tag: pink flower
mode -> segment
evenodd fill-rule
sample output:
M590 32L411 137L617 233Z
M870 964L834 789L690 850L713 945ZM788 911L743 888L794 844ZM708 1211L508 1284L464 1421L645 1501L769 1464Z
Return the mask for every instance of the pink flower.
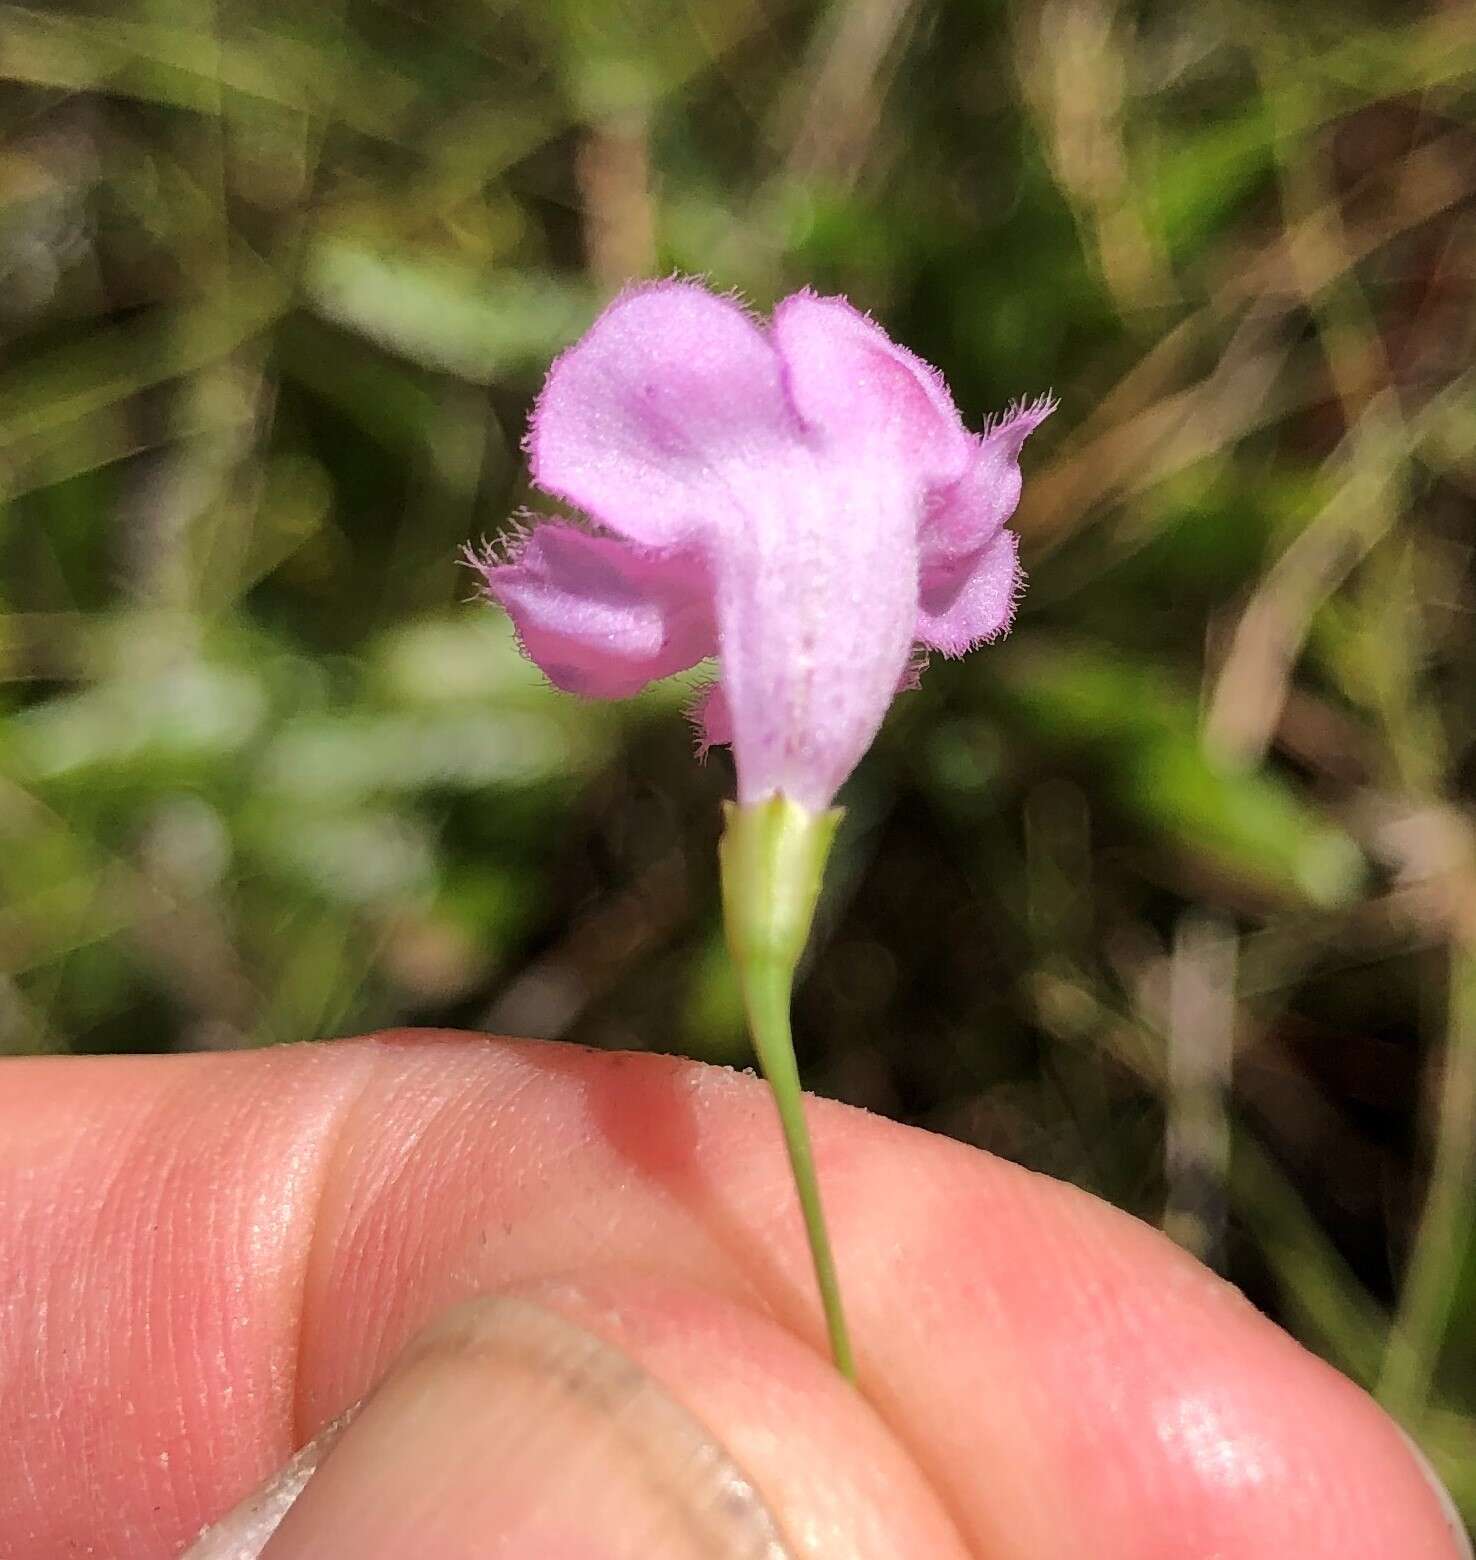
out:
M1019 499L1021 444L1053 408L1047 399L1013 410L976 437L966 431L939 373L899 346L843 300L802 292L780 302L767 330L733 302L689 282L669 281L625 291L553 366L533 416L527 444L535 484L585 513L594 529L546 520L500 556L473 556L489 597L509 611L526 652L561 689L613 699L716 655L720 674L694 711L706 744L732 742L742 804L779 793L814 811L825 809L873 739L894 696L915 672L916 647L955 656L1006 631L1022 584L1015 536L1003 528Z

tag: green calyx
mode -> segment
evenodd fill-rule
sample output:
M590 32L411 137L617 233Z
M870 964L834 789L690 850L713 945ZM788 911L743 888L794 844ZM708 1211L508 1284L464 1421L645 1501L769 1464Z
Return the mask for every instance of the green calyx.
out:
M724 804L725 828L719 847L725 927L730 950L740 969L771 963L794 972L807 943L829 853L843 813L839 808L815 815L781 795L753 805Z
M823 1213L790 1030L790 1002L796 969L808 940L826 863L842 814L838 808L816 815L784 797L778 795L751 806L725 805L725 829L719 850L726 937L739 977L757 1057L774 1097L804 1219L834 1359L839 1371L854 1381L855 1371L834 1262Z

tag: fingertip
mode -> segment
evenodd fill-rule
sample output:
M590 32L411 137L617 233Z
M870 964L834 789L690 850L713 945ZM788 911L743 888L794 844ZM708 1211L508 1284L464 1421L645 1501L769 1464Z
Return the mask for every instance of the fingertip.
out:
M1476 1560L1476 1548L1473 1548L1472 1536L1464 1521L1451 1493L1417 1441L1401 1427L1399 1433L1436 1503L1447 1526L1459 1560Z
M961 1560L969 1552L940 1496L871 1404L834 1367L827 1353L807 1344L775 1320L706 1287L642 1274L595 1272L533 1285L525 1293L623 1349L703 1422L718 1429L731 1452L751 1474L803 1554L884 1557L888 1560Z
M334 1553L371 1560L421 1552L447 1559L489 1555L683 1560L781 1560L806 1555L872 1560L963 1560L965 1552L933 1496L865 1404L826 1365L771 1322L710 1292L641 1274L602 1274L543 1282L461 1304L432 1323L405 1349L284 1514L262 1553L274 1560ZM203 1556L238 1552L202 1547Z
M931 1233L914 1238L907 1265L946 1276L949 1293L932 1295L927 1325L939 1350L973 1322L976 1359L993 1357L1009 1388L1007 1416L1016 1433L1008 1455L1034 1482L1035 1500L1070 1509L1080 1552L1165 1560L1203 1552L1224 1560L1417 1560L1448 1560L1466 1553L1459 1525L1408 1451L1402 1431L1363 1389L1306 1350L1226 1283L1149 1226L1068 1185L990 1164L957 1162L953 1145L938 1145L939 1187L911 1186L905 1195ZM933 1434L940 1486L966 1489L967 1438ZM893 1346L893 1361L906 1357L906 1342ZM982 1531L989 1511L978 1509L975 1531Z

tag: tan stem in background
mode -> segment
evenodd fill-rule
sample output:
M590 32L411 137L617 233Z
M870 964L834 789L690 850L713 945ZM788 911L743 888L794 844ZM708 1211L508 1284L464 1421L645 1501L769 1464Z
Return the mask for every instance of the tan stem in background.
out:
M652 275L656 259L655 218L650 183L650 120L646 109L634 108L605 116L587 129L577 151L575 172L583 205L585 246L589 270L603 290L614 291L629 280Z

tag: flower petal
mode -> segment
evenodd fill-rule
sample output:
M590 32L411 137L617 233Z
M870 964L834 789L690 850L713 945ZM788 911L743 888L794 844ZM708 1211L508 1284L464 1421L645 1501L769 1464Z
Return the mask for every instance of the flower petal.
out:
M919 644L955 655L1006 627L1020 580L1014 538L1002 530L1019 497L1019 446L1052 408L1047 401L1019 409L977 440L966 433L941 378L842 300L803 293L780 304L768 334L733 303L692 284L669 282L629 290L554 366L534 414L527 444L535 482L591 515L602 534L547 524L506 561L480 560L489 592L511 612L526 650L560 687L615 698L716 653L722 677L693 711L706 745L732 742L740 803L780 793L815 811L827 806L874 736L899 688L912 682L910 657Z
M1048 396L1011 410L974 443L973 456L959 482L929 508L920 535L922 571L925 583L932 568L956 564L976 556L989 545L1016 509L1022 484L1018 458L1025 439L1053 412L1056 405Z
M644 546L665 546L685 542L720 520L728 495L741 492L752 472L764 470L771 452L792 446L803 436L784 389L779 357L762 331L737 304L691 283L672 281L627 290L608 307L583 338L556 361L534 411L528 444L532 475L539 487L576 505L610 530Z
M509 612L524 650L558 688L592 697L619 698L634 694L651 681L688 668L716 651L710 588L702 561L689 554L659 555L641 552L616 538L592 535L567 524L551 522L537 526L507 561L472 560L484 578L486 593Z
M878 458L837 459L833 452L807 473L798 462L787 483L769 496L774 514L758 514L748 534L722 545L714 572L722 681L731 718L739 802L746 805L780 793L812 810L823 810L869 746L885 716L911 652L918 609L917 526L922 498L907 466Z
M841 298L802 292L783 300L774 312L772 332L786 370L789 393L802 419L838 444L862 445L911 465L920 489L954 482L966 468L972 443L939 373L891 340L876 325Z
M990 544L973 554L933 566L923 575L915 635L918 643L952 657L961 656L979 644L1001 636L1010 626L1025 577L1018 564L1018 540L1014 533L1001 529Z
M732 744L733 736L732 716L721 682L714 682L705 686L689 708L688 715L698 733L698 758L704 758L713 746Z

